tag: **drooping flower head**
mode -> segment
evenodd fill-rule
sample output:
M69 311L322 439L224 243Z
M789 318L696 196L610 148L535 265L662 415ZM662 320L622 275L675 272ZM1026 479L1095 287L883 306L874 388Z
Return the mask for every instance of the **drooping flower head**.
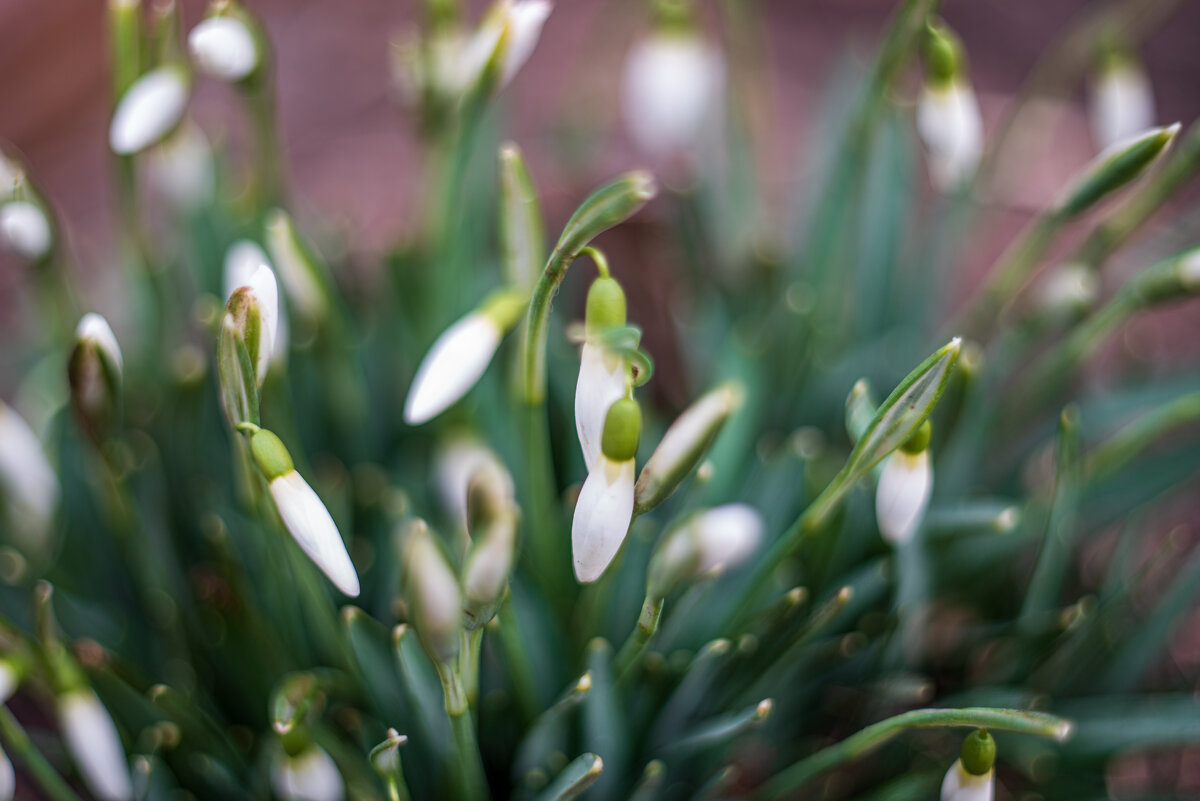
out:
M894 545L900 545L910 540L922 521L932 492L933 478L929 447L932 430L930 421L926 420L908 440L884 460L876 492L876 516L881 536Z
M605 419L599 452L581 489L574 511L572 526L572 550L576 578L583 583L595 581L603 574L618 552L628 532L633 514L635 457L641 431L641 413L638 404L631 397L624 397L610 405Z
M939 191L952 192L974 177L983 149L983 126L978 100L967 77L965 53L958 38L945 25L931 25L927 30L925 56L926 76L918 102L917 113L917 130L926 148L931 181Z

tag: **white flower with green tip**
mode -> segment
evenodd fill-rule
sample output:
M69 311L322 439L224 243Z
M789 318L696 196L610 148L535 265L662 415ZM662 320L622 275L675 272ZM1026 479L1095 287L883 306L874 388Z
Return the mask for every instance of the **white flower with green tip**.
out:
M131 777L123 746L111 715L91 689L83 688L68 691L57 698L57 719L68 751L89 791L101 801L129 801L132 797Z
M598 579L616 556L628 532L633 515L635 458L641 427L640 409L632 398L622 398L611 405L606 416L600 452L581 489L574 511L572 525L572 546L575 575L580 582L589 583Z
M885 458L876 489L876 516L878 527L883 538L895 546L910 540L922 521L932 493L933 477L928 445L931 429L927 420L906 443Z
M281 364L286 358L288 342L288 332L285 315L281 313L278 295L278 285L269 260L260 246L249 240L240 240L229 247L224 260L223 285L226 301L240 288L248 287L256 299L260 314L262 339L258 353L256 368L259 384L264 380L272 363Z
M598 462L606 417L613 404L627 394L629 383L629 368L625 360L606 346L603 336L607 332L626 323L626 300L620 285L610 277L603 275L593 282L587 296L584 343L581 348L581 360L575 395L575 418L577 433L586 468L591 471Z
M294 756L289 755L281 749L272 764L270 774L272 790L276 796L284 801L343 801L345 794L344 781L332 757L318 745L311 744Z

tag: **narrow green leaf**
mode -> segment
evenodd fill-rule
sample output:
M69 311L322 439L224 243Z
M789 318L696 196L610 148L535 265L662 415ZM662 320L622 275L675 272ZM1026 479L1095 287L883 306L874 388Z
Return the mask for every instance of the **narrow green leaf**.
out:
M515 143L509 142L500 147L500 204L499 217L502 265L506 281L515 286L527 289L532 288L545 261L545 248L544 231L539 200L520 150Z
M603 760L595 754L585 753L573 760L553 781L545 790L536 797L536 801L568 801L579 796L599 779L604 769Z

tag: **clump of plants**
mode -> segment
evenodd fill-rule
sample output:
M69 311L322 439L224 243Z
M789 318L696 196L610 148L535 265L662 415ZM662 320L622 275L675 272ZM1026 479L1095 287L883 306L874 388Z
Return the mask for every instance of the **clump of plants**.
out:
M1200 292L1200 250L1182 223L1142 237L1149 221L1186 213L1171 203L1200 167L1200 127L1158 126L1137 48L1168 3L1120 2L1092 12L1063 37L994 135L985 136L962 42L928 0L902 0L868 66L845 66L828 89L796 207L780 214L756 165L764 117L750 64L761 46L758 4L653 1L624 60L620 118L639 163L573 199L570 214L544 207L537 166L556 159L504 140L504 97L555 15L547 0L499 0L476 20L451 0L425 2L421 21L391 44L397 93L427 152L418 219L389 251L366 258L317 216L297 214L276 118L269 33L246 6L217 0L188 28L176 4L109 0L113 170L123 306L106 320L74 286L70 227L13 151L0 160L0 240L24 262L32 309L0 405L0 799L518 799L913 798L1114 798L1140 755L1173 754L1200 738L1194 674L1158 666L1200 589L1200 555L1173 524L1197 484L1200 387L1193 365L1150 363L1124 351L1090 369L1126 322ZM1021 231L962 303L952 291L997 184L1037 137L1035 101L1087 75L1098 155ZM223 82L247 120L249 153L209 138L188 104L199 81ZM1170 795L1181 788L1160 776L1134 793ZM1108 264L1142 265L1120 278Z

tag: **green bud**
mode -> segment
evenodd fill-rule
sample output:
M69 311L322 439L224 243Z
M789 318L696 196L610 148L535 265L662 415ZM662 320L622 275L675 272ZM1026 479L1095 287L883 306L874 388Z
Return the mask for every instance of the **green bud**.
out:
M963 741L960 756L965 771L974 775L986 775L992 768L995 761L996 749L994 740L986 729L979 728L968 735Z
M624 326L626 322L626 298L622 288L616 280L609 277L602 276L594 280L587 294L585 323L587 335L593 335L609 329Z
M928 447L931 439L932 431L932 424L927 418L920 426L901 447L904 452L910 454L915 455L925 451Z
M294 470L294 465L289 453L280 439L271 431L264 429L260 429L251 435L250 442L251 451L256 462L269 482Z
M1086 211L1108 195L1140 177L1158 158L1165 151L1181 128L1177 123L1171 126L1152 129L1116 150L1103 153L1084 170L1068 191L1055 212L1063 219L1070 219Z
M950 83L964 72L965 58L960 40L949 28L940 22L927 26L927 35L924 42L924 56L928 83L939 86L944 86Z
M607 412L602 438L602 451L606 457L615 462L623 462L634 458L640 437L641 429L641 414L639 405L632 398L624 398L615 402Z

